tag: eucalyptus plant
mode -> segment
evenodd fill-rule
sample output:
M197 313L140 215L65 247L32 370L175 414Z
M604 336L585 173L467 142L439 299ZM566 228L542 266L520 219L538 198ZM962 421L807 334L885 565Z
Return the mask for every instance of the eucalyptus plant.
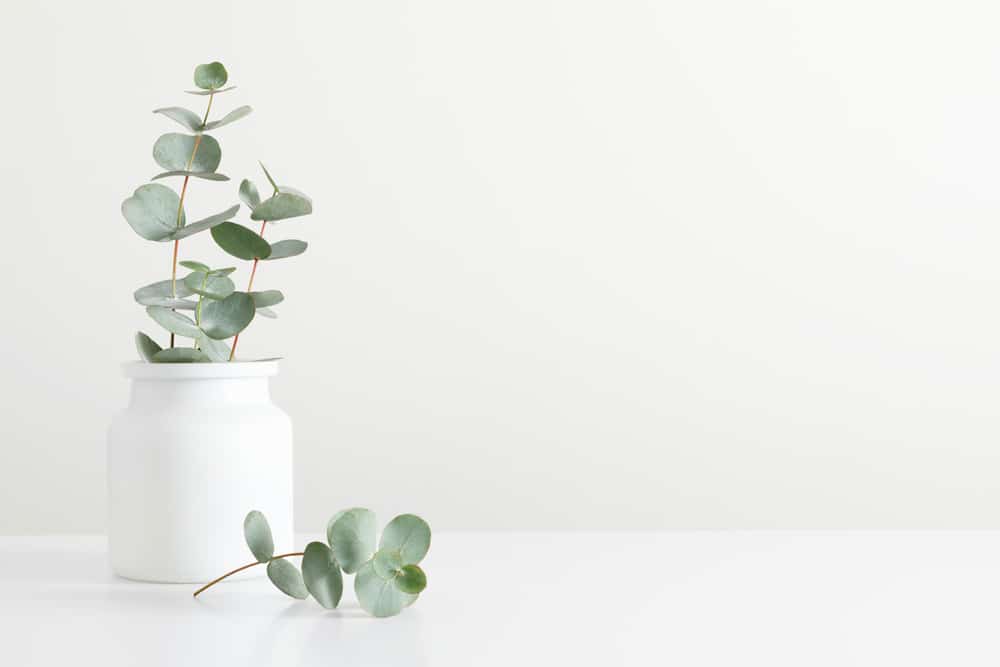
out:
M426 575L418 565L428 552L431 538L430 528L424 520L413 514L400 515L391 520L384 528L376 550L376 517L372 511L362 508L352 508L336 513L327 523L326 542L312 541L301 551L276 555L271 530L263 514L255 509L246 515L243 528L245 539L255 561L237 568L211 581L194 592L194 596L236 573L258 565L265 564L268 578L283 593L297 599L305 599L311 595L321 606L331 610L338 606L343 592L343 574L355 574L354 589L361 608L377 617L394 616L414 602L427 585ZM301 556L301 571L286 559Z
M135 290L134 299L145 308L150 318L169 333L169 345L165 348L143 332L136 333L136 345L141 358L151 362L224 362L233 360L239 335L257 315L274 318L278 315L270 308L285 299L279 290L252 291L259 261L292 257L304 253L308 244L298 240L284 240L271 244L263 238L266 225L312 213L312 199L296 189L278 185L264 167L260 165L273 192L263 200L252 180L242 180L237 196L250 210L250 220L261 225L259 232L233 221L241 206L237 203L223 211L188 224L184 203L190 179L220 182L231 180L217 171L222 157L220 144L208 132L226 126L251 114L250 106L240 106L216 120L209 120L215 95L235 89L227 86L228 72L219 61L196 66L193 78L197 89L186 93L208 97L203 116L183 107L164 107L153 111L180 124L188 133L166 133L153 143L153 159L163 170L122 202L122 215L137 234L150 241L172 244L171 276ZM252 262L246 291L238 291L230 276L237 267L213 268L200 261L178 259L181 240L209 229L216 245L233 257ZM180 193L157 181L170 178L182 178ZM192 339L190 347L176 346L176 337ZM191 272L178 279L178 265ZM192 311L192 317L179 311Z

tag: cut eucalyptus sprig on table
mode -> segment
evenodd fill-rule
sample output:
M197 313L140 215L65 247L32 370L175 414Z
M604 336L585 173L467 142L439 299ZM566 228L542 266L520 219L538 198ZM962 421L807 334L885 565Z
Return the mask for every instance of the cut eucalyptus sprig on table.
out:
M239 199L251 209L250 220L261 223L259 233L233 221L240 208L240 203L189 224L184 204L190 178L212 181L228 181L229 177L217 172L222 154L218 141L207 132L223 127L250 115L252 107L242 105L216 120L209 120L215 95L235 88L225 87L229 76L223 64L216 62L196 66L193 79L199 90L185 92L209 98L203 116L183 107L163 107L153 111L181 125L188 133L165 133L155 141L152 152L154 160L163 170L150 181L182 176L180 194L160 182L151 182L137 188L122 204L122 214L137 235L155 242L173 242L170 278L147 285L135 291L134 299L146 308L149 317L169 333L169 345L165 348L144 332L136 333L136 347L141 357L148 362L224 362L233 360L239 335L258 315L278 317L271 308L285 299L279 290L252 291L259 261L286 258L304 253L307 243L297 240L284 240L271 244L262 237L268 224L312 213L312 199L296 189L278 185L265 168L263 173L273 188L272 196L262 200L254 183L243 179L238 190ZM192 235L209 229L216 244L229 255L252 262L247 289L239 292L229 275L237 268L212 269L201 261L179 260L180 241ZM192 339L191 347L174 347L177 336ZM179 279L178 265L192 272ZM190 316L179 311L194 311Z
M376 520L374 512L363 508L351 508L337 513L327 522L327 542L311 541L303 551L276 555L271 531L264 514L255 510L248 513L243 526L245 540L256 561L237 568L211 581L194 592L194 596L232 575L257 565L266 565L267 576L277 588L290 597L303 600L311 595L323 608L334 609L339 605L343 590L343 574L355 574L354 587L358 601L364 610L376 617L394 616L414 602L427 585L426 573L418 565L428 552L431 539L430 527L424 520L413 514L398 515L386 525L376 548ZM286 559L301 556L301 571Z

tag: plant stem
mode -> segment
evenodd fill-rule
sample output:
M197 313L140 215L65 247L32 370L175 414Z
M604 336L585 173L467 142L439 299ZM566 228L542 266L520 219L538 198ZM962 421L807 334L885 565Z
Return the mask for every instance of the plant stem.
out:
M254 566L264 564L256 560L255 562L239 567L211 581L203 586L193 593L193 596L196 597L202 592L232 575ZM293 552L274 556L271 560L282 558L297 556L303 556L305 552Z
M247 289L248 294L251 291L255 275L259 260L259 258L255 258L253 262L251 274ZM233 360L235 354L235 350L239 339L239 333L234 338L234 340L229 358L229 362ZM263 221L261 227L259 235L263 238L264 232L266 227L267 221Z

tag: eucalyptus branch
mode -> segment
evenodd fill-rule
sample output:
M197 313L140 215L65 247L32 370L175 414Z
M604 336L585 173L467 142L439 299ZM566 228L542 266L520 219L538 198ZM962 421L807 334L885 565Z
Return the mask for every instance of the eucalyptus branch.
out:
M202 592L214 585L239 572L264 563L256 561L237 568L209 582L194 592L192 596L196 597ZM280 559L297 556L303 556L304 552L293 552L274 556L273 559Z

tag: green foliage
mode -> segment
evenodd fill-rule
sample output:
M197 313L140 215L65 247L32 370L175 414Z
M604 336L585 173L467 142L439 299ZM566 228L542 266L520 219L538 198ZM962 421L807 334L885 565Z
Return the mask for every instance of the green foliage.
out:
M121 209L126 220L136 233L147 240L158 241L166 240L177 228L185 224L185 215L178 196L172 189L160 184L147 184L136 189L132 195L123 202Z
M261 200L255 184L247 179L244 179L239 186L239 198L252 210L256 208L260 203Z
M154 355L162 350L162 347L154 341L147 335L141 332L137 332L135 338L136 346L141 358L148 362L151 361Z
M279 192L259 204L251 213L251 219L258 221L267 221L272 223L291 218L312 214L312 200L302 193L288 190Z
M178 229L169 236L169 240L179 240L200 232L210 229L225 222L234 216L239 209L239 205L235 205L227 210L182 227Z
M186 128L194 132L202 131L202 122L199 116L194 112L182 107L165 107L163 108L155 109L153 113L161 114L175 121Z
M230 91L236 88L236 86L229 86L229 87L212 90L188 90L184 91L185 93L198 96L205 96L219 94L225 92Z
M172 171L163 172L153 176L151 180L158 180L174 176L180 176L189 177L212 181L229 181L229 177L223 174L215 172L199 172L183 170L174 170Z
M259 563L265 563L270 561L274 554L274 546L272 534L268 523L264 515L260 512L255 510L248 513L244 521L244 534L247 545Z
M372 562L367 562L362 566L354 580L355 593L359 603L364 610L376 617L386 617L396 615L415 600L416 596L406 593L399 589L395 582L395 578L385 578L379 575L375 570Z
M349 574L356 572L360 566L371 558L375 550L376 526L374 513L365 508L352 508L335 515L328 524L327 531L328 542L332 549L335 557L345 572Z
M195 294L211 299L219 300L224 299L233 293L236 289L235 285L231 279L225 276L215 275L211 275L207 272L194 272L184 278L184 284Z
M412 564L408 564L403 566L397 574L395 580L395 584L402 592L412 594L419 594L426 586L427 581L425 573L418 565Z
M205 303L201 311L200 322L201 329L208 337L218 340L229 338L241 332L253 319L255 312L254 301L246 292L235 292L220 300L213 300Z
M247 116L252 112L252 107L244 105L230 112L219 120L206 123L202 129L208 131L230 124Z
M283 294L278 290L268 290L266 291L249 293L257 308L262 308L267 307L281 303L284 299Z
M209 135L194 136L177 133L167 133L158 138L153 148L153 157L157 164L167 171L180 170L188 170L196 172L215 172L221 161L221 148L217 141ZM196 142L198 147L195 152Z
M343 590L343 579L340 567L333 555L332 550L325 544L321 542L310 542L305 549L302 561L302 574L305 585L310 594L325 608L332 609L337 607L341 598Z
M148 306L146 309L147 313L152 319L169 332L178 335L191 338L197 338L201 333L195 322L188 317L167 307L155 306Z
M219 62L213 62L211 63L198 65L195 70L194 75L194 83L199 88L209 90L213 90L224 87L228 80L228 74L224 66Z
M161 350L152 356L151 361L155 363L178 363L211 362L210 358L202 352L194 348L174 347Z
M240 259L249 260L257 258L267 258L272 252L270 244L255 232L240 224L226 222L212 229L212 236L218 246L229 254Z
M302 575L296 567L284 559L279 558L270 560L267 565L267 574L272 583L280 590L291 597L298 599L305 599L310 595L304 583Z
M271 244L271 252L269 256L261 259L274 260L296 256L304 253L307 248L307 243L299 240L284 240Z

